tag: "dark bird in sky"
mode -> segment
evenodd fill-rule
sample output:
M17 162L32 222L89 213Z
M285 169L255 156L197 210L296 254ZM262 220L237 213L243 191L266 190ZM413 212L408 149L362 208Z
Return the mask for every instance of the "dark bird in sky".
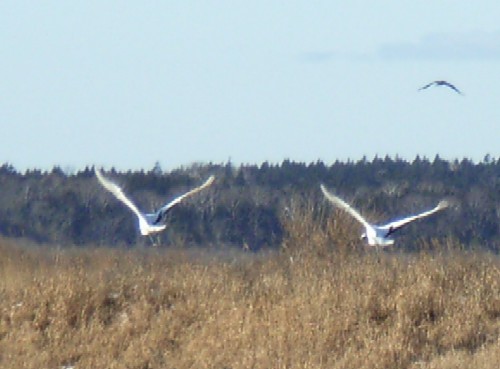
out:
M418 89L420 90L426 89L432 86L446 86L452 89L458 93L458 94L463 95L463 94L460 90L450 83L446 81L442 80L437 80L439 81L434 81Z

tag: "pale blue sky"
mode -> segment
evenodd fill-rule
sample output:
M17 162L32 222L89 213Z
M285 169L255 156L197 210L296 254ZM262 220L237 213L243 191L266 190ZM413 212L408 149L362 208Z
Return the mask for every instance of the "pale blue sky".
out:
M80 169L93 164L122 169L151 169L157 160L167 170L200 162L261 164L265 160L278 163L285 159L309 162L319 160L327 162L389 154L411 160L418 154L432 159L437 154L447 159L466 158L481 160L486 153L498 158L500 145L500 10L499 1L268 1L5 1L0 2L0 110L1 128L0 163L9 162L22 171L27 168L49 169L55 165ZM435 79L446 79L465 92L463 97L444 87L417 92L418 88Z

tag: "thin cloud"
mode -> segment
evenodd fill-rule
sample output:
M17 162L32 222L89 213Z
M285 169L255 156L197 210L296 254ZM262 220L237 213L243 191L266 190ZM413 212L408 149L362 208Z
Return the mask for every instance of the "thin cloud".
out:
M307 51L303 52L298 55L298 59L303 62L310 63L322 63L339 60L347 60L351 61L355 60L360 61L366 60L371 57L367 54L351 52L347 52L329 51L328 50L322 51Z
M467 33L436 33L427 35L417 42L413 43L396 43L383 45L378 51L378 57L385 59L406 59L410 60L415 59L446 60L495 60L500 59L500 32L469 32Z
M334 52L330 51L307 51L299 54L298 58L302 61L312 63L320 63L324 62L329 61L335 58L338 55Z

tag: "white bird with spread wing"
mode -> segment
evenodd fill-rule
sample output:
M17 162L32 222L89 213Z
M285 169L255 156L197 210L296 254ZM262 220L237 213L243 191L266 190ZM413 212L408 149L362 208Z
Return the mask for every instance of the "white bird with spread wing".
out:
M405 226L414 221L431 215L450 206L447 200L440 201L437 206L430 210L398 220L393 221L387 224L379 226L370 224L360 215L358 211L353 208L343 200L329 192L324 185L321 185L321 189L326 198L335 205L341 209L347 212L357 220L365 227L365 231L360 238L367 241L370 246L388 246L394 244L393 233Z
M140 233L145 236L164 230L167 227L162 222L165 216L170 209L186 198L197 193L212 184L214 180L214 175L210 176L202 185L191 190L177 197L159 209L154 213L150 213L146 214L139 211L135 204L127 197L119 186L103 176L101 172L97 169L95 169L95 173L101 185L115 196L119 200L132 210L138 218Z

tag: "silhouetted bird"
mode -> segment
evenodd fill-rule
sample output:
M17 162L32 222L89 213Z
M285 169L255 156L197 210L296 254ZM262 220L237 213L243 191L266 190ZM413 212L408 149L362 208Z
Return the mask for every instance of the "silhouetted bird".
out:
M442 80L437 80L439 81L434 81L418 89L421 90L426 89L432 86L446 86L452 89L458 93L459 94L463 95L461 91L449 82Z

